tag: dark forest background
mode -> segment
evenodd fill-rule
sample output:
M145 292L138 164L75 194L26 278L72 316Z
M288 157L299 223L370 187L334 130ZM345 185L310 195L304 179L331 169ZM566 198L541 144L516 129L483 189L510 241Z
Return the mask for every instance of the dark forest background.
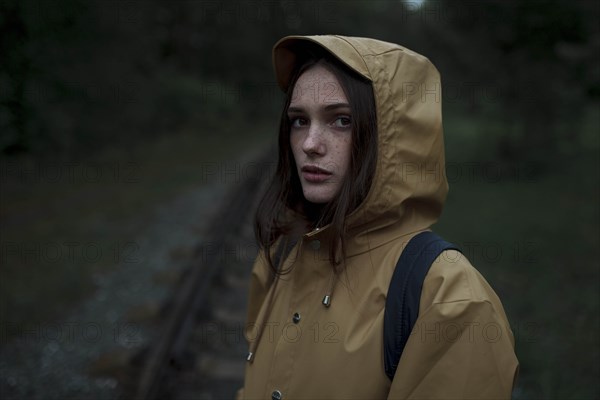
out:
M272 143L283 98L273 79L270 48L279 38L291 34L337 34L371 37L398 43L429 57L442 75L445 132L451 191L444 216L436 228L446 237L472 250L470 258L501 296L514 327L521 370L515 398L598 398L600 369L599 340L599 236L600 8L598 1L521 0L329 1L208 1L0 0L0 147L1 161L0 228L2 247L0 314L3 324L57 320L95 291L92 276L116 268L111 262L89 263L82 259L49 265L22 252L24 247L50 241L93 241L103 246L117 239L122 242L144 230L142 220L152 209L187 188L208 183L198 176L206 164L234 160ZM2 345L13 339L11 332L3 334Z
M271 78L270 49L275 39L293 33L333 33L369 36L399 43L428 55L443 73L448 99L465 107L467 112L500 120L507 126L485 139L497 146L496 158L508 161L527 156L547 164L556 156L574 155L582 136L582 117L591 101L598 100L598 8L594 1L427 1L419 8L419 2L385 1L252 1L230 2L200 1L17 1L3 0L1 12L2 89L2 153L9 156L24 153L42 157L74 157L106 146L127 145L194 124L205 123L235 111L258 118L270 117L279 103Z

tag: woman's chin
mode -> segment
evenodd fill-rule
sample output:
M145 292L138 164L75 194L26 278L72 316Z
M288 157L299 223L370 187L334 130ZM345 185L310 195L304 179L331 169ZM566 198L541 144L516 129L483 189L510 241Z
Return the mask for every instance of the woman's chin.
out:
M324 204L329 202L334 198L334 193L331 193L331 190L326 190L330 188L311 188L307 190L303 190L304 196L306 200L312 203L319 204Z

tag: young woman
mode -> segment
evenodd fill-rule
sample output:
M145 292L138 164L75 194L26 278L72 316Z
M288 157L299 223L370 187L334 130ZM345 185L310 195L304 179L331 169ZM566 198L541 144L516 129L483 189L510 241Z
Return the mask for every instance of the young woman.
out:
M428 229L439 218L448 188L445 176L439 73L428 59L401 46L372 39L328 35L324 36L292 36L281 39L274 47L273 58L277 82L287 95L280 124L278 169L257 211L256 232L261 250L253 268L246 335L250 345L244 387L238 393L238 398L309 399L510 398L518 363L513 350L514 340L500 300L482 277L458 251L446 250L433 263L423 282L417 319L392 380L385 374L383 320L390 280L403 249L413 236Z

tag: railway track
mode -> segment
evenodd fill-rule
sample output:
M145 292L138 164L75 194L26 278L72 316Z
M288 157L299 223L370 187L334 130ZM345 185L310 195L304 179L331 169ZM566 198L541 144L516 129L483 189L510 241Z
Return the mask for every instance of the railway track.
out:
M271 157L269 152L255 161L255 173L247 174L231 188L222 204L207 225L209 242L200 243L194 251L194 255L163 313L164 321L160 321L161 331L160 338L138 354L133 383L125 393L126 397L146 400L163 399L225 399L233 398L237 389L242 385L245 356L247 348L243 333L250 270L258 249L255 243L252 227L252 216L268 177Z

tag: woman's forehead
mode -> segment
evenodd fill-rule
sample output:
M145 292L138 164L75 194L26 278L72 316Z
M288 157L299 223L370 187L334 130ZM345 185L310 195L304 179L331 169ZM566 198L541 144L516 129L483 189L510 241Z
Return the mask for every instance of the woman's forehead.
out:
M337 78L330 70L318 64L311 67L302 73L295 84L290 105L298 106L312 104L321 104L325 105L335 103L349 103L344 90Z

